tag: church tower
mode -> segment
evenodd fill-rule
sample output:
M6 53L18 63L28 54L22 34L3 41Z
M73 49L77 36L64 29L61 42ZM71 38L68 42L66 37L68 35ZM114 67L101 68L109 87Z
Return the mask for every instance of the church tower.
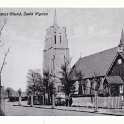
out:
M121 34L120 44L118 46L118 52L121 52L119 53L124 52L124 35L123 28Z
M48 28L46 32L45 42L44 55L43 69L44 71L48 71L53 75L55 75L55 83L54 81L55 87L57 92L61 92L62 86L61 81L60 83L59 77L61 77L61 72L60 74L61 68L61 66L66 62L64 61L69 61L69 52L67 36L66 32L66 28L64 27L59 27L57 21L56 9L54 15L53 25Z

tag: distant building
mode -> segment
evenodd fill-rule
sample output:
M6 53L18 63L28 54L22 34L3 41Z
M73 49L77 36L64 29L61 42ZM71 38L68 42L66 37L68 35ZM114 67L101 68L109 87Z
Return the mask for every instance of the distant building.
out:
M70 74L73 80L77 79L76 73L80 71L83 79L82 80L77 82L81 85L78 85L78 90L79 88L80 92L78 91L79 94L85 94L83 95L93 94L93 90L91 89L95 89L97 86L98 91L104 94L105 95L113 96L117 96L122 93L123 93L124 89L123 87L124 85L124 34L123 30L122 30L120 42L118 46L114 48L108 49L104 51L88 56L80 58L75 64L72 68L72 69Z
M62 87L62 85L59 79L60 76L61 78L60 70L61 72L61 67L64 63L64 62L69 60L69 52L67 36L66 32L66 28L64 27L59 27L57 23L56 10L55 12L53 25L48 28L47 31L45 39L44 57L43 68L44 71L48 71L52 74L56 76L55 81L54 83L56 88L57 92L61 91Z

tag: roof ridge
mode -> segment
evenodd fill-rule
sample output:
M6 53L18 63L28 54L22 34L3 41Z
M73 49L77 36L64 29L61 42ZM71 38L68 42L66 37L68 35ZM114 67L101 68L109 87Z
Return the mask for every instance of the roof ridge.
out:
M111 48L98 52L85 56L84 57L80 57L80 59L83 59L91 56L100 54L105 52L109 50L116 49L118 47L115 47Z

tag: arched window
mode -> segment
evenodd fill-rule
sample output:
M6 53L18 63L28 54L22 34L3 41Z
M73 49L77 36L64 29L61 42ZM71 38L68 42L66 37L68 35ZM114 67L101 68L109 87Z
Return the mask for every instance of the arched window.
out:
M122 64L122 60L120 59L118 59L118 64Z

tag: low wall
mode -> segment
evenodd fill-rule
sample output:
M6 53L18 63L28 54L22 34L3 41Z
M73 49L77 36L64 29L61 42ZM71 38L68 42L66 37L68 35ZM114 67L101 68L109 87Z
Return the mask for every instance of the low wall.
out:
M98 97L97 99L97 103L98 107L107 108L120 108L121 106L120 107L121 98L119 97ZM92 100L91 102L91 97L75 97L77 98L73 98L73 104L71 105L76 106L81 106L94 107L95 102L94 101L95 101L93 96L93 102Z

